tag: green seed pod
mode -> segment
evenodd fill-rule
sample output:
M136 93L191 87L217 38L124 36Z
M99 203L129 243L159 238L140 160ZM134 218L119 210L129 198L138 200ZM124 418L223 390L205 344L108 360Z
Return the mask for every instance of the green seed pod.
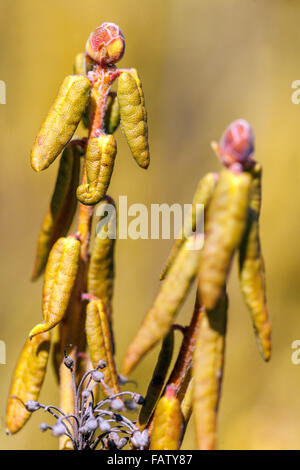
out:
M172 358L174 346L174 331L175 330L171 329L164 339L162 345L161 349L155 369L150 383L146 394L145 401L140 411L138 422L139 422L139 427L145 427L152 414L163 388L165 380Z
M247 219L249 195L251 180L251 175L248 173L234 173L229 170L223 170L221 173L209 206L207 214L204 246L202 250L199 272L199 288L203 305L208 311L214 308L220 296L225 284L235 250L240 245L245 228Z
M61 238L57 240L52 249L46 266L43 290L43 310L44 322L37 325L31 330L29 336L32 337L48 330L54 327L62 320L68 305L72 289L74 285L78 269L80 256L80 241L71 235L66 238Z
M105 133L109 134L113 134L117 129L120 123L120 109L118 99L115 93L111 92L108 96L106 109L105 114L105 121L104 125Z
M169 386L166 391L165 395L160 400L155 411L153 425L153 429L151 437L150 450L178 450L180 445L180 440L182 429L182 416L179 402L171 386Z
M202 211L202 208L198 209L197 205L204 205L206 210L210 201L216 184L219 176L215 173L208 173L201 179L198 185L196 192L194 196L191 210L188 214L184 221L182 229L172 248L169 256L161 274L159 279L163 280L166 276L170 267L174 261L182 245L187 237L191 235L192 231L195 232L197 226L197 222Z
M50 344L50 332L46 332L31 339L27 339L18 361L15 369L9 394L6 416L6 420L7 432L12 434L18 432L24 425L31 415L31 414L20 401L21 399L25 403L30 400L37 401L45 376L48 360Z
M264 360L269 361L271 354L271 326L266 301L265 271L263 258L261 250L259 232L259 217L261 202L261 169L258 164L253 171L253 178L250 193L250 204L247 227L239 250L239 272L240 286L246 303L250 311L258 346L261 354Z
M144 96L140 80L135 69L131 69L130 71L121 73L118 82L118 87L117 94L120 107L121 125L131 151L134 158L139 166L146 169L149 165L150 161L150 157L148 141L148 135L147 114L145 104Z
M150 349L167 334L172 324L174 318L185 298L194 279L198 269L200 254L198 243L199 241L198 236L194 236L187 239L171 267L168 275L161 285L160 290L154 302L153 306L147 314L136 336L128 348L123 364L123 373L126 377L145 354Z
M49 208L44 218L41 230L39 235L36 255L34 267L31 279L36 280L43 272L51 249L56 240L60 237L65 236L69 229L73 219L77 204L76 191L79 181L81 148L77 145L70 145L65 148L61 158L55 187Z
M86 162L87 184L80 185L77 190L77 197L82 204L91 205L97 204L106 194L110 181L114 165L115 158L117 150L115 139L112 135L101 134L99 137L89 139L86 152Z
M88 293L97 297L103 301L107 308L108 317L111 318L112 312L112 302L114 278L114 253L115 239L107 235L113 233L116 222L115 212L108 215L108 221L105 216L106 225L102 225L95 238L92 253L89 264L88 271L88 279L87 283L88 289ZM108 202L115 207L114 201L110 198L109 201L105 200L100 203L99 207L103 206L103 215Z
M95 369L100 360L104 360L107 366L103 369L104 381L110 389L110 391L102 385L103 392L108 396L112 393L116 394L120 392L117 372L113 354L113 345L110 326L104 303L99 300L93 300L87 305L86 326L86 333L90 356Z
M60 88L58 95L43 124L38 134L31 153L31 162L32 168L36 171L40 171L46 169L55 159L59 155L71 138L77 127L88 102L91 86L89 79L82 75L72 75L66 77Z
M199 327L193 359L193 375L194 381L193 388L194 392L193 405L195 419L197 446L199 450L214 450L216 443L216 431L217 413L220 396L224 361L225 339L228 301L225 293L223 293L215 309L208 312L204 311Z

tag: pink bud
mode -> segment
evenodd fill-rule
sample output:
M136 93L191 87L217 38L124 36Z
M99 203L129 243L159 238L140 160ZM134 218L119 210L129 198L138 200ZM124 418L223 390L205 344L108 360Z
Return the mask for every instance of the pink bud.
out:
M104 23L95 30L95 31L91 33L86 45L86 52L93 60L102 65L110 65L115 63L121 59L124 53L125 47L125 43L123 34L119 27L113 23Z
M239 167L241 171L246 169L253 164L254 142L254 134L252 129L248 122L242 119L240 119L231 123L222 136L220 142L220 148L219 146L221 160L226 167L236 168Z

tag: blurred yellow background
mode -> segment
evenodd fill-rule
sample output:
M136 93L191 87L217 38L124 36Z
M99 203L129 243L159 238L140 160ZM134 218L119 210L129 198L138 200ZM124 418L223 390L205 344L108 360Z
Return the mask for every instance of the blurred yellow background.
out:
M291 103L291 82L300 78L300 41L299 26L300 4L297 0L116 0L50 0L0 0L0 77L7 85L7 104L0 107L1 151L1 316L0 339L7 343L7 365L0 365L0 449L37 449L56 448L56 439L38 430L38 425L46 417L37 413L17 436L5 437L4 415L10 378L22 345L31 327L40 319L42 280L32 285L29 281L38 231L54 184L58 161L47 171L37 175L30 169L29 154L34 138L63 78L72 72L74 54L83 50L88 34L104 21L119 23L126 40L126 53L119 66L137 68L142 79L148 112L152 162L147 172L140 170L134 162L121 132L117 131L118 155L109 193L115 198L127 194L129 203L189 203L199 180L207 171L220 171L220 165L210 148L210 140L219 138L225 127L236 118L245 118L252 124L256 137L256 155L264 169L261 233L267 272L268 301L273 325L273 356L270 363L264 364L257 351L249 315L241 299L234 265L229 286L230 304L225 373L219 419L219 449L300 449L300 366L291 364L292 342L300 337L300 245L299 241L300 159L300 107ZM123 240L117 242L116 265L117 273L114 306L118 364L158 290L159 273L173 242L164 240ZM135 371L133 376L139 383L139 391L144 394L158 351L157 347ZM59 395L50 367L41 394L41 402L57 404ZM192 291L179 316L179 321L186 325L192 312L193 296ZM191 420L183 448L194 448L193 424Z

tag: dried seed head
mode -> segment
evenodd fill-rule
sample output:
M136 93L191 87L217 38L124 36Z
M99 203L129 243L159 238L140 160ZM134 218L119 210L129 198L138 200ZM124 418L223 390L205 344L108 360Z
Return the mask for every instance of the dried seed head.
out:
M138 408L137 403L132 400L124 400L124 403L127 410L132 411L136 411Z
M129 439L124 437L120 439L119 440L119 441L117 445L118 449L120 450L127 444L128 440Z
M106 366L106 362L104 360L100 360L97 365L96 369L104 369Z
M103 376L102 372L96 370L94 371L93 371L91 375L92 379L96 382L101 382L102 379L103 381Z
M61 422L58 422L53 426L52 431L53 436L57 437L61 436L65 434L66 430L64 426Z
M105 432L109 432L111 428L109 423L107 421L100 417L98 417L98 423L100 431Z
M74 362L72 358L70 357L72 356L65 355L64 360L64 364L67 368L72 369L72 368L74 364Z
M96 430L98 427L98 423L96 419L97 418L92 417L87 420L86 425L85 425L88 430L89 431L91 432Z
M101 65L112 65L119 61L123 56L125 48L125 43L123 34L119 27L113 23L103 23L93 32L91 34L86 44L86 52L93 60Z
M254 133L249 123L242 118L231 123L225 131L222 137L221 137L219 150L221 159L225 166L231 168L236 169L240 168L239 172L247 169L253 165L254 141Z
M42 422L39 427L42 432L44 432L48 430L49 428L50 430L50 426L45 422Z
M27 411L32 412L39 410L41 406L40 405L37 401L32 400L28 400L25 404L25 409L26 407Z
M110 405L111 409L116 410L114 411L119 411L123 410L124 406L122 401L118 398L114 398L116 399L111 400Z
M115 432L110 432L107 439L107 445L109 449L118 449L120 439L119 438L118 434Z
M131 439L132 446L138 449L147 447L149 442L149 437L148 432L149 431L145 430L141 432L139 431L135 431L132 436Z
M145 402L145 400L143 396L139 394L136 393L132 395L132 397L135 403L137 403L139 405L143 405Z

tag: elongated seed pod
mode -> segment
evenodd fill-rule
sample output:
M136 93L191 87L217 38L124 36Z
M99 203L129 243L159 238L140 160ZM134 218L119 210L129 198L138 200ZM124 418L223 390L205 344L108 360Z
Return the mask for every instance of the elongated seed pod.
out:
M36 325L30 332L28 336L32 337L52 328L60 322L64 316L75 281L79 265L80 251L80 241L71 235L69 237L58 239L51 250L45 272L45 277L43 289L43 310L44 322Z
M164 337L171 327L174 318L186 296L198 270L200 252L198 244L199 240L197 235L187 239L171 267L168 275L161 285L160 289L153 306L147 314L141 326L129 347L123 362L123 373L126 377L130 372L142 358L146 352L150 350L158 341Z
M216 442L216 433L217 413L220 396L224 361L225 339L227 315L227 307L228 303L226 294L223 293L215 309L209 312L205 311L199 327L197 340L193 358L194 395L193 404L195 419L197 446L199 450L211 450L215 448Z
M112 312L112 302L114 279L114 254L115 238L112 238L116 225L116 212L114 211L109 213L108 217L105 217L105 225L103 223L104 219L100 220L100 228L97 232L94 242L92 253L89 264L88 273L88 279L87 283L88 287L88 293L97 297L103 301L107 308L108 317L111 318ZM102 213L105 214L105 207L108 203L115 208L115 203L111 198L108 200L104 200L99 204L99 208L103 207Z
M103 392L108 396L112 393L119 393L120 391L117 372L113 354L113 342L112 342L110 326L104 303L100 300L93 300L87 305L86 326L86 333L90 356L95 369L100 360L104 360L107 366L103 369L104 381L111 391L108 390L102 385Z
M140 411L138 420L139 424L139 427L144 427L147 423L151 416L153 411L162 391L167 373L171 362L173 353L174 345L174 332L172 328L164 339L162 345L161 349L155 369L150 383L145 397L145 401Z
M55 187L49 208L44 218L41 230L39 235L36 256L31 280L36 280L43 272L51 249L56 240L60 237L65 236L72 222L77 204L76 190L79 182L80 164L80 156L82 152L78 145L68 145L65 149L61 158Z
M99 202L106 194L110 181L114 165L115 158L117 150L116 141L112 135L101 134L99 137L89 139L86 154L86 170L88 183L80 185L77 190L77 197L82 204L93 205Z
M164 396L159 400L154 417L152 435L151 434L150 450L177 450L179 449L182 426L182 416L179 402L171 386L168 387Z
M117 129L120 123L120 108L117 96L114 92L110 92L108 96L106 108L105 113L105 122L104 124L105 128L105 132L108 134L113 134Z
M71 371L65 366L64 362L61 362L59 369L60 404L60 410L66 415L75 414L75 398L72 377ZM62 435L59 439L59 450L74 450L71 439L67 435ZM69 354L73 361L74 367L76 362L76 356L73 351ZM69 427L67 419L63 422ZM70 418L71 422L73 423L73 418Z
M31 162L32 168L36 171L40 171L46 169L55 159L60 153L69 141L74 133L85 109L89 97L91 86L89 79L82 75L73 75L66 77L60 88L58 95L45 120L38 134L31 153Z
M241 241L246 225L248 210L249 193L251 181L251 175L248 173L234 173L229 170L223 170L221 173L209 206L206 221L205 237L204 246L202 250L199 272L199 286L201 299L205 308L209 310L214 308L220 296L226 280L234 253Z
M261 168L258 164L253 171L253 177L250 194L250 204L247 227L239 251L239 272L240 286L246 303L251 314L256 338L260 353L265 361L269 361L271 354L271 325L268 312L266 300L265 271L264 262L261 250L259 231L259 218L261 202Z
M31 415L26 409L23 404L30 400L37 401L44 379L46 371L49 353L50 343L50 332L46 332L32 339L33 341L27 340L19 358L13 375L12 382L9 394L6 416L7 433L16 433L22 428Z
M194 195L191 211L188 214L184 221L183 226L172 248L169 256L164 267L160 276L160 279L163 280L166 276L170 267L174 261L182 245L188 236L195 232L197 226L197 222L202 212L202 207L199 207L199 205L203 205L206 211L210 201L216 184L218 179L219 175L215 173L208 173L201 179L199 183L196 191Z
M118 82L118 87L117 94L120 107L121 125L131 151L134 158L140 167L147 169L150 162L150 156L148 140L148 135L147 112L146 112L144 96L140 80L135 69L131 69L130 71L121 73Z

